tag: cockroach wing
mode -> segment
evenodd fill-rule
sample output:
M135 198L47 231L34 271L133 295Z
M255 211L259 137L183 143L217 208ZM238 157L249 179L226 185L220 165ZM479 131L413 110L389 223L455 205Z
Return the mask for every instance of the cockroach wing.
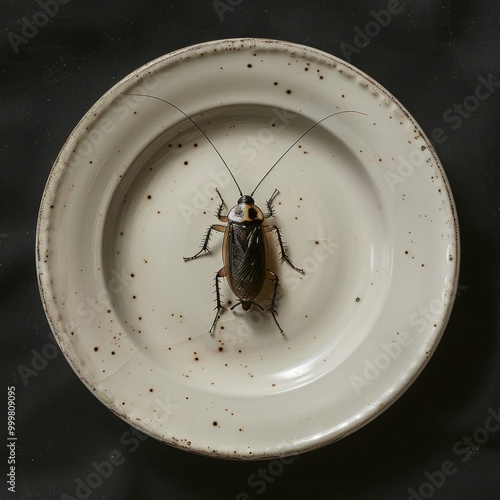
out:
M225 257L224 261L226 272L226 278L232 290L241 301L249 301L256 297L262 290L265 280L267 268L267 240L261 224L252 223L254 224L229 224L227 229L228 233L227 238L227 246L224 253Z

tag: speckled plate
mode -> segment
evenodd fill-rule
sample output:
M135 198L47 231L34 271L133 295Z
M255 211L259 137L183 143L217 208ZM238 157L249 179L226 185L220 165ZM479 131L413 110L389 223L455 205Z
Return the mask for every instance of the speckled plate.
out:
M279 41L247 39L218 41L183 49L155 60L126 77L96 103L72 132L53 167L42 201L38 224L37 258L40 288L46 312L60 347L82 381L110 410L146 433L166 443L202 454L243 459L269 458L302 452L336 441L372 420L400 396L424 367L444 331L455 295L459 257L458 230L452 196L443 170L426 136L401 104L375 81L339 59L311 48ZM216 221L216 185L231 208L239 194L220 158L198 129L176 109L153 98L125 95L132 93L159 97L177 105L203 128L233 171L245 194L250 192L273 163L308 128L332 112L351 111L326 119L296 144L260 186L254 197L261 208L277 187L275 222L286 236L292 260L306 271L301 276L279 260L273 244L270 267L281 277L279 321L286 335L281 335L272 318L255 308L245 312L239 308L223 313L214 336L208 334L214 315L214 276L221 267L222 234L213 234L211 254L185 264L182 258L196 252L205 229ZM236 301L224 281L222 287L227 305Z

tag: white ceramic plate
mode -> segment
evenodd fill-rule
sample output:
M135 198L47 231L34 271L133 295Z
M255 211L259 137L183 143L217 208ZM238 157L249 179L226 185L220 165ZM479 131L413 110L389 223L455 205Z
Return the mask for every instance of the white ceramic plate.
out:
M94 105L74 130L55 163L44 194L38 224L38 273L43 304L59 345L81 379L108 408L139 429L169 444L207 455L249 459L283 456L316 448L347 435L373 419L406 390L425 365L444 331L455 295L459 257L458 230L453 199L443 170L426 136L401 104L376 82L344 62L317 50L286 42L250 39L217 41L184 49L152 61L121 81ZM212 254L184 264L182 257L194 254L207 227L215 222L217 200L213 189L218 186L230 209L239 195L216 152L193 124L175 109L155 99L122 95L126 93L149 94L175 103L204 129L234 172L245 194L249 193L272 164L310 126L335 111L356 110L327 119L298 142L260 186L254 198L260 207L277 187L276 220L287 240L292 260L306 270L303 277L281 262L273 250L270 266L282 278L279 321L286 335L282 337L271 316L238 308L223 314L214 337L207 334L214 316L214 274L222 267L220 232L212 236ZM223 282L225 300L236 301Z

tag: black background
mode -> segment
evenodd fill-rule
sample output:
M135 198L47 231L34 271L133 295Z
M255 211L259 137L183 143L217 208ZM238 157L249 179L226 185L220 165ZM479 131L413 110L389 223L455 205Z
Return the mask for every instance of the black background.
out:
M115 449L124 462L87 495L92 499L202 499L271 498L408 499L412 487L422 498L449 499L500 499L500 432L481 432L491 410L500 412L499 261L499 232L500 85L494 86L500 77L500 4L497 0L455 1L448 0L406 1L403 10L364 47L349 55L347 47L374 17L370 12L387 8L389 1L222 0L228 9L218 13L212 1L104 0L68 0L54 17L15 52L9 33L21 35L24 15L29 20L42 9L34 0L2 1L0 5L0 120L1 126L0 269L1 297L0 312L2 384L0 389L2 437L6 429L7 386L16 386L17 428L16 494L8 493L4 466L7 455L3 437L0 493L7 498L83 498L85 491L77 491L78 481L93 472L93 463L107 460ZM139 66L170 51L207 40L249 36L283 39L309 45L346 59L381 83L402 102L430 137L436 128L442 128L448 138L435 146L450 181L458 209L462 247L460 285L455 307L442 342L422 375L397 403L366 427L336 444L299 456L284 466L270 462L234 462L196 456L130 433L130 427L104 407L79 380L55 345L39 299L34 256L36 219L43 188L56 155L80 118L105 91ZM481 77L492 82L491 95L460 120L449 121L455 105L474 104L473 96ZM454 472L435 485L425 476L451 464ZM466 455L465 450L464 437L475 435L482 443ZM254 481L259 474L267 474L268 480Z

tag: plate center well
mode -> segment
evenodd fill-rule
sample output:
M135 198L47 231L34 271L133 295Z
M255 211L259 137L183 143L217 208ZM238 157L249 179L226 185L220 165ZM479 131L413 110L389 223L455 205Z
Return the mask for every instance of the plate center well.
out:
M208 334L215 312L214 278L222 263L221 251L223 235L213 231L210 245L212 253L186 263L182 259L197 252L203 235L211 224L219 223L214 215L218 202L215 187L219 189L229 209L236 204L239 193L226 168L209 142L189 120L182 118L176 126L159 132L136 158L130 158L130 167L115 193L108 215L103 246L103 269L109 277L116 269L130 277L127 287L112 300L121 328L145 354L177 381L204 386L205 390L228 391L237 394L282 390L309 382L333 369L349 356L364 339L383 304L389 276L384 220L377 194L361 160L335 132L335 127L318 126L297 143L278 164L254 195L255 201L265 212L265 203L276 187L280 192L275 201L276 216L268 222L278 225L286 239L292 261L306 272L302 276L280 261L276 237L269 233L271 255L269 267L280 276L279 322L286 334L281 335L271 316L255 309L245 312L239 307L222 315L214 336ZM240 106L211 109L192 117L207 134L233 172L244 194L249 194L272 165L315 122L305 117L263 106ZM226 307L238 301L222 279L221 287ZM269 304L270 290L257 300L266 308Z

